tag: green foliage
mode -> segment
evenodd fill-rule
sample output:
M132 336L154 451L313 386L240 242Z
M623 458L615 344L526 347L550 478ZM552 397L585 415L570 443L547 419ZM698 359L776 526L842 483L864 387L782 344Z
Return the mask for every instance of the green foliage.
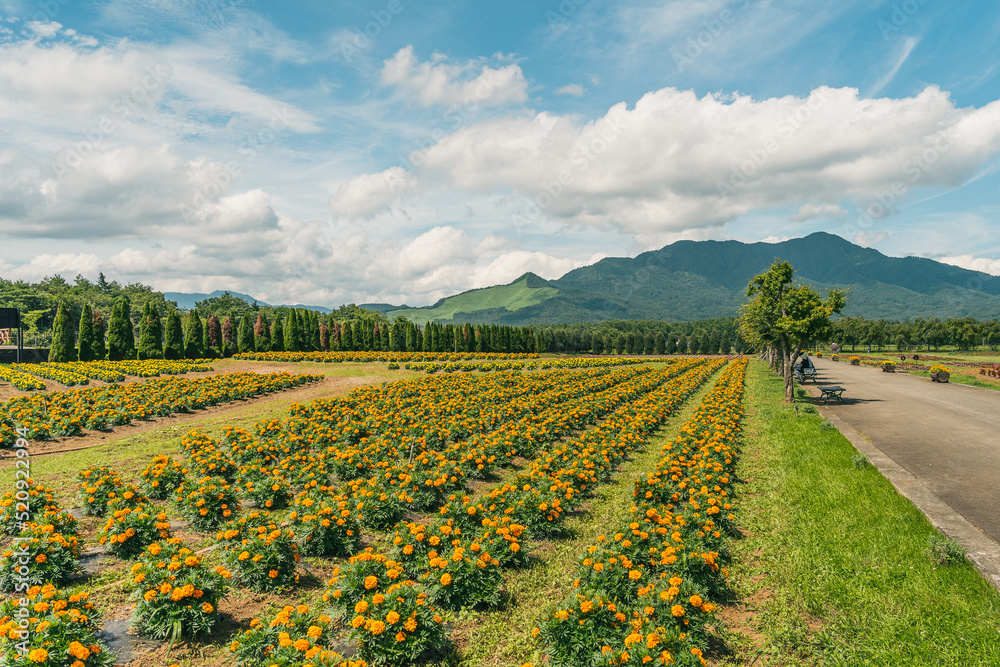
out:
M936 532L930 535L928 539L928 556L935 565L945 565L966 562L967 551L957 542L947 538Z
M253 330L254 344L254 349L258 352L271 351L272 347L270 332L270 326L267 318L263 312L259 312L256 319Z
M134 331L130 313L130 303L126 297L120 297L113 307L108 327L107 346L108 350L107 355L109 360L117 361L136 358L136 351Z
M203 358L207 356L207 350L205 349L204 332L204 327L200 316L197 311L191 311L188 315L185 333L185 342L184 355L186 358L193 359Z
M99 358L96 348L95 341L96 332L93 312L89 303L85 303L82 310L80 319L79 330L78 360L83 361L92 361ZM103 333L102 335L101 348L103 348Z
M271 335L272 351L284 351L284 340L285 342L284 328L280 317L276 317L272 327Z
M53 338L48 361L60 363L75 360L78 355L75 350L75 333L73 323L65 303L60 303L53 329Z
M175 360L184 358L184 342L182 324L180 316L176 310L171 310L167 318L165 332L164 357L169 360Z
M244 313L240 320L237 333L237 345L239 353L255 352L254 329L250 319L249 313Z
M138 359L160 359L164 358L163 343L163 329L158 312L154 303L147 301L145 305L140 327L140 336L138 348Z

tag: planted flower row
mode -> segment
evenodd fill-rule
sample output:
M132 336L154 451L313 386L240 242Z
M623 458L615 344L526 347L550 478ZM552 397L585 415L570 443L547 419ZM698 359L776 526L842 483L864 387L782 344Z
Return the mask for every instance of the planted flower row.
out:
M307 352L279 351L270 352L247 352L234 355L233 359L275 362L303 362L340 363L344 362L369 363L444 361L482 360L493 361L502 361L522 359L538 359L539 355L535 353L485 353L479 352L461 353L371 351Z
M655 472L636 482L630 522L612 535L604 536L579 555L579 571L574 593L561 604L548 612L534 632L549 653L550 665L705 664L703 652L707 644L706 626L712 622L716 605L709 601L723 589L726 572L718 563L732 527L732 473L737 453L746 360L732 364L675 440L665 445Z
M156 416L163 416L276 391L320 379L319 375L235 373L192 379L173 377L133 383L17 397L0 404L0 445L11 445L17 437L15 426L27 428L27 438L37 440L78 434L85 429L102 429Z
M422 371L433 374L439 371L446 373L463 372L489 372L513 370L546 370L552 368L570 368L577 369L582 368L609 367L649 363L650 358L630 357L577 357L568 359L557 359L537 361L473 362L468 361L450 362L413 362L404 364L404 369ZM390 369L399 368L398 364L390 364Z

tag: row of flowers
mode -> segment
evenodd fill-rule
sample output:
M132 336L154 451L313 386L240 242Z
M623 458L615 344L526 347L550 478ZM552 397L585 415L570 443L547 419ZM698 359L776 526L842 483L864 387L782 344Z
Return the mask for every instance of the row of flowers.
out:
M566 368L575 369L601 367L599 368L649 363L649 358L627 357L575 357L567 359L555 359L540 361L511 361L490 363L462 361L441 363L437 362L411 362L404 365L406 370L424 371L432 374L439 371L447 373L462 372L489 372L513 370L545 370L553 368ZM398 369L399 364L389 364L389 370Z
M273 351L271 352L247 352L234 355L233 359L244 360L278 362L306 362L339 363L345 362L364 363L413 362L436 361L452 362L473 360L502 361L539 358L538 353L500 353L466 352L457 353L423 352L365 351L311 352Z
M732 363L675 440L665 445L655 471L636 483L630 521L612 534L602 536L579 556L579 570L572 595L547 613L534 631L548 652L550 665L610 665L633 664L674 665L705 664L703 652L707 644L706 627L712 620L716 605L708 601L723 589L726 572L717 562L733 522L731 501L733 468L736 458L746 360Z
M91 378L110 383L123 381L127 376L144 377L156 377L162 375L178 375L190 372L203 372L213 370L200 360L191 361L145 360L105 361L26 364L11 364L8 374L12 372L25 376L30 376L54 381L65 386L87 385ZM4 377L0 366L0 378L7 379L23 391L35 389L45 389L45 385L37 381L31 385L24 383L24 387L12 381L16 376Z
M85 429L103 429L152 417L187 411L276 391L321 379L321 375L233 373L199 378L171 377L132 383L16 397L0 404L0 445L11 445L16 439L15 426L27 428L27 438L37 440L78 434Z

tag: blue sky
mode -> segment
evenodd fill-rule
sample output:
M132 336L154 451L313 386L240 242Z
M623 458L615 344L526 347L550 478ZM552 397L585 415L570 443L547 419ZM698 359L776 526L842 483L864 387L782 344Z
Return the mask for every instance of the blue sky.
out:
M232 0L0 0L0 276L33 279L56 273L143 282L167 291L239 290L272 302L339 303L379 301L420 305L469 288L508 282L529 269L549 279L608 255L631 255L684 238L774 241L824 230L893 255L920 255L1000 275L1000 8L993 2L944 3L931 0L820 3L789 0L689 0L681 2L420 2L416 0L272 3Z

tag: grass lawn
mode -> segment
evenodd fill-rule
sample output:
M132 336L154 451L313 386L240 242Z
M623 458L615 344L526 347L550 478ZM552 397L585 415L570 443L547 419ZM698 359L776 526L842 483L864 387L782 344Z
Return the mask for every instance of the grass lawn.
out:
M1000 665L1000 595L966 562L942 566L933 562L928 553L929 540L938 532L873 466L854 466L855 448L809 407L797 418L794 406L782 404L782 381L762 364L753 363L748 376L746 441L739 472L744 484L739 500L745 537L735 543L732 584L739 601L728 610L736 620L725 639L732 652L716 659L718 665L964 665Z

